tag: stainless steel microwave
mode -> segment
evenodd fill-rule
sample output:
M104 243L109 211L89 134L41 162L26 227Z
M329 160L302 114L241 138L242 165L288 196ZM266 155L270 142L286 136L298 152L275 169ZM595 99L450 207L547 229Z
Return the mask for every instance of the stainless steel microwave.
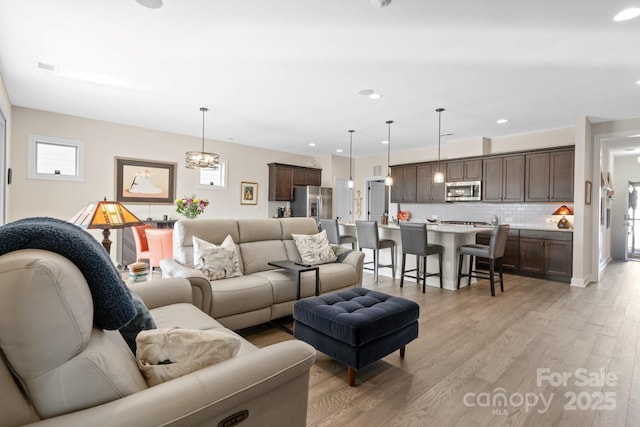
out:
M481 181L461 181L459 182L448 182L445 184L446 190L445 196L446 200L451 202L456 201L481 201Z

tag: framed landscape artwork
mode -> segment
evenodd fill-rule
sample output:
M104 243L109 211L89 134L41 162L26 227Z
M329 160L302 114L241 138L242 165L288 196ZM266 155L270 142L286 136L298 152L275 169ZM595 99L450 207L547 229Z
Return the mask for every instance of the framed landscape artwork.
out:
M116 201L124 203L167 204L173 204L175 199L176 175L176 163L151 161L140 159L136 159L115 157L116 192Z
M241 205L257 205L258 195L258 183L252 182L241 182Z

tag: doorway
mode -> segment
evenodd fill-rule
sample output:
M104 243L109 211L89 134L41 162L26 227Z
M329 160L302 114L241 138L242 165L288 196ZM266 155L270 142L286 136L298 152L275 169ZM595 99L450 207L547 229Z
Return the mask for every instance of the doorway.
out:
M7 216L6 211L7 188L8 184L7 153L6 128L6 119L0 108L0 168L2 168L2 173L0 173L0 179L2 179L2 183L0 186L0 225L5 225Z
M373 220L380 221L384 213L388 211L388 196L387 187L384 183L384 179L374 179L372 180L367 180L367 220Z
M631 260L640 261L640 213L637 208L638 194L640 191L640 182L629 181L628 187L628 198L626 220L627 218L627 244L626 259Z

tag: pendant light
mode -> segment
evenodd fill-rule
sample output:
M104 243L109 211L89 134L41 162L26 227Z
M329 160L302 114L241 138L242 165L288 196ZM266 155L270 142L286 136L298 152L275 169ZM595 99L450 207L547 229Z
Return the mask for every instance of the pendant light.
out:
M348 131L350 135L350 142L349 163L349 175L348 188L352 189L354 186L354 182L352 176L352 140L353 132L355 132L355 130L348 130Z
M438 108L434 111L438 112L438 160L437 169L434 175L433 180L434 183L444 183L444 175L440 169L440 162L441 140L442 135L441 130L441 113L446 110L443 108Z
M385 185L392 186L393 184L393 179L391 175L390 162L390 147L391 143L390 132L390 127L393 122L394 121L388 120L390 121L385 121L388 126L388 138L387 142L388 148L388 171L387 176L386 176L384 181Z
M190 151L186 152L186 168L193 169L217 169L219 162L219 155L215 153L205 152L204 147L205 131L204 127L205 123L205 113L208 109L202 106L199 111L202 111L202 151Z

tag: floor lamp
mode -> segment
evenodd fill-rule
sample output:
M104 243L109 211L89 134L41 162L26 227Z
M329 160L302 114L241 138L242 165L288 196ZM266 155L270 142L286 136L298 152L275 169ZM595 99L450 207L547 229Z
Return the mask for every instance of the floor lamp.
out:
M109 255L112 241L109 238L111 229L119 229L142 224L144 223L119 202L107 201L105 196L103 201L89 203L86 207L76 214L70 221L72 223L86 229L102 229L103 239L102 244Z

